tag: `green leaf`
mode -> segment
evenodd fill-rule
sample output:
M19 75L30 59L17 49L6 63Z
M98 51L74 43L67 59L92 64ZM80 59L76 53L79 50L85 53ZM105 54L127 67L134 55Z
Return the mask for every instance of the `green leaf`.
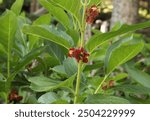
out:
M81 19L80 14L80 4L81 6L80 0L48 0L50 3L53 2L53 4L56 4L65 10L69 13L73 15L76 19L76 20L80 21L80 17Z
M44 52L44 50L48 47L46 46L44 47L42 47L35 49L22 58L15 67L14 70L13 74L12 72L10 79L11 77L13 79L18 72L24 68L22 67L24 67L28 64L34 59L40 55L40 54Z
M75 78L76 74L74 74L74 75L67 79L68 80L62 81L55 80L42 76L38 76L29 78L28 81L31 82L30 88L35 91L40 92L48 91L63 87L68 87L66 88L73 87L73 82Z
M73 40L75 45L73 46L77 46L79 38L79 34L80 35L78 31L79 30L72 29L68 29L67 28L66 33L71 36Z
M144 86L145 87L150 88L150 75L144 72L132 67L130 67L126 65L126 69L130 77L132 78L138 83Z
M126 98L133 104L150 104L150 99L148 98L149 99L144 99L137 97L134 96Z
M39 0L40 4L44 7L54 16L55 16L58 21L67 28L70 28L71 24L70 26L70 21L68 17L68 16L65 11L60 8L55 6L46 0Z
M0 4L4 3L3 2L3 0L0 0Z
M2 81L0 81L0 92L6 91L5 85L6 83Z
M106 68L106 73L108 74L112 72L115 68L124 63L128 61L138 54L143 48L144 47L144 43L142 42L140 42L140 43L128 45L123 45L113 50L111 54L110 53L109 57L106 56L105 64Z
M146 43L145 45L148 50L150 50L150 43Z
M103 66L104 65L103 62L95 62L94 64L90 65L86 65L86 68L85 66L84 71L90 71L94 69L97 69Z
M0 52L5 53L3 54L7 54L7 53L4 46L1 44L0 45Z
M32 95L26 94L26 100L24 101L20 101L26 104L38 104L38 102L35 95ZM24 95L23 97L25 98Z
M67 58L66 61L65 59L63 63L65 71L69 77L70 76L71 76L75 74L76 72L77 74L77 63L75 59L73 58Z
M16 16L12 11L6 10L6 11L0 18L0 44L4 46L3 47L6 49L7 55L7 77L11 76L10 75L10 67L11 67L10 63L12 59L11 56L12 53L11 53L14 41L14 39L17 27L17 20Z
M5 78L3 74L0 73L0 82L6 82L7 79Z
M34 21L33 21L32 25L49 25L51 21L51 16L49 13L47 14L42 15L39 17ZM29 36L29 47L31 51L33 48L38 46L39 44L40 46L40 41L39 40L40 38L36 36L30 35Z
M25 56L29 51L28 50L28 44L27 40L28 42L27 37L22 31L23 26L27 23L26 18L22 17L23 16L19 16L17 17L18 25L18 26L15 37L15 41L14 48L18 55L21 57Z
M11 11L7 10L3 15L3 16L0 17L0 24L1 22L0 26L1 30L0 28L0 42L5 48L7 52L7 53L11 53L10 52L12 48L13 42L14 39L17 26L17 22L16 15Z
M57 59L59 62L59 64L62 64L63 60L64 62L65 57L68 52L68 50L65 50L67 49L55 43L48 41L47 42L46 40L45 45L49 45L50 46L47 50L47 51L52 57Z
M57 65L59 65L59 61L54 57L48 54L49 53L44 53L43 56L43 60L44 60L46 65L47 65L48 68L51 68Z
M51 15L49 14L45 14L43 15L42 15L36 19L33 23L33 25L39 25L46 24L50 24L51 19Z
M87 43L86 46L90 53L91 53L98 47L109 41L114 37L116 37L120 35L124 34L128 32L134 31L145 28L150 27L150 21L146 21L148 22L139 23L139 24L128 25L124 25L119 29L115 31L113 31L106 33L100 34L102 33L97 34L92 37L91 38Z
M22 8L24 1L25 0L16 0L12 6L11 9L16 15L19 15L22 9Z
M30 88L35 91L39 92L51 90L56 88L58 85L59 83L60 85L61 81L55 80L42 76L35 76L37 77L32 77L27 80L30 82L31 82Z
M45 39L51 41L60 45L66 48L67 49L68 49L72 46L71 44L73 41L71 37L65 33L61 31L55 30L57 29L53 30L55 29L51 27L48 28L44 26L38 26L40 25L34 26L36 25L29 26L31 25L26 25L25 27L24 25L23 32L29 35L31 35Z
M38 102L40 103L47 104L55 102L55 101L59 100L59 98L57 94L53 92L50 92L46 93L39 97Z
M128 74L126 73L121 73L117 74L114 78L113 76L113 80L117 81L120 80L121 80L128 77Z
M4 92L0 92L0 101L4 101L4 103L7 103L7 94ZM0 102L0 104L1 104L1 103Z
M122 85L114 87L115 90L124 91L122 92L133 94L139 94L137 95L142 94L149 94L150 96L150 88L145 87L140 85L133 85L129 84L131 85L127 84L126 85Z
M65 86L73 88L73 83L75 79L76 75L75 73L74 75L73 75L64 81L60 86Z
M55 104L68 104L69 101L70 103L70 99L69 95L68 97L69 93L62 90L60 91L58 91L57 94L53 92L48 92L39 97L38 102L45 104L50 104L48 103Z
M131 103L127 100L123 98L114 96L108 96L97 94L95 95L88 95L87 99L85 101L86 104L128 104Z
M65 100L60 99L58 100L53 102L52 104L70 104Z
M53 71L63 75L67 75L65 71L65 69L63 65L58 65L53 68L52 69Z

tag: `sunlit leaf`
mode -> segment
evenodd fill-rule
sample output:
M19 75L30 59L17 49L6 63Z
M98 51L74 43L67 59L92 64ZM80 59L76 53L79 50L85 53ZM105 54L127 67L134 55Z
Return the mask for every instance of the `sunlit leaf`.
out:
M55 30L57 29L53 30L55 29L50 27L49 28L46 26L40 26L36 25L30 26L31 25L26 25L25 27L24 25L23 32L29 35L31 35L45 39L51 41L60 45L68 49L73 45L70 44L73 44L73 41L71 37L65 33L61 31Z
M90 38L91 39L87 42L86 46L90 53L91 53L98 47L109 41L113 38L126 33L129 32L134 31L145 28L150 27L150 21L147 21L142 23L130 25L124 25L119 29L118 30L105 33L102 34L102 33L97 34Z
M22 8L24 1L25 0L16 0L12 6L11 9L16 15L19 15L22 9Z

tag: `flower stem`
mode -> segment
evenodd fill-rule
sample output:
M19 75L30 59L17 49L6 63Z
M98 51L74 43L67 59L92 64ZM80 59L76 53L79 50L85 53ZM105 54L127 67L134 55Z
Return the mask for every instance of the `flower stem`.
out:
M81 80L82 66L82 61L80 60L78 64L78 70L77 74L76 87L75 91L74 104L79 103L78 99L79 95L80 87ZM82 20L81 24L78 25L82 25L80 27L81 36L80 43L80 47L84 47L84 37L86 24L85 21L85 15L87 4L87 0L84 0L83 9Z
M79 92L80 88L81 77L82 65L82 61L79 61L78 68L77 78L76 83L76 88L74 100L74 104L78 103Z

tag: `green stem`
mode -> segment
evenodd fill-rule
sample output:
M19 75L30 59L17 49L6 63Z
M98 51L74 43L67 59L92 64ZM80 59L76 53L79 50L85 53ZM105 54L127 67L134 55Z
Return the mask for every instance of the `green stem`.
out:
M80 88L81 77L82 65L82 61L79 61L78 68L77 78L76 83L76 88L74 100L74 104L78 103L79 92Z
M78 100L80 88L81 79L82 67L82 61L80 60L78 64L78 70L77 74L76 87L75 91L74 104L78 103ZM81 33L80 47L84 47L84 41L85 27L85 13L87 4L87 0L85 0L83 5L83 9L82 20L81 25L79 22L79 26Z
M81 35L81 45L79 46L83 47L84 45L84 37L86 26L85 19L85 15L87 4L87 0L85 0L83 6L83 11L82 18L82 22Z
M102 81L99 85L97 89L95 90L94 94L97 94L100 89L102 85L105 81L107 79L108 75L105 75L104 79Z

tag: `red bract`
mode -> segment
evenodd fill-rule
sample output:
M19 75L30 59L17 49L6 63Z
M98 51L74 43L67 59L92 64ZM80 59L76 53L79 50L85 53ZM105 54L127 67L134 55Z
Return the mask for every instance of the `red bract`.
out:
M86 21L88 24L92 24L97 16L98 16L99 12L99 10L97 6L96 5L92 5L89 9L86 9Z
M15 103L21 101L23 97L18 95L18 92L16 90L12 90L9 95L8 98L10 102L14 101Z
M69 50L68 57L74 57L77 61L78 63L81 59L82 62L87 63L88 62L88 58L89 54L85 51L83 47L78 48L77 49L75 48L70 48Z

